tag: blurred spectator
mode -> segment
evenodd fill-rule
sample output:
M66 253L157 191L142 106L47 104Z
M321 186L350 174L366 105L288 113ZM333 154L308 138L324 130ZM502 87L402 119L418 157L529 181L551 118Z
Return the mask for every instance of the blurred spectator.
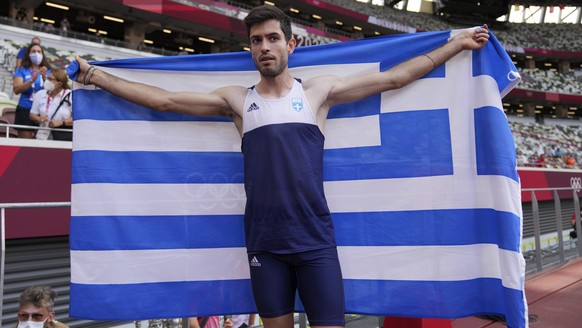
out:
M42 32L43 31L46 29L46 25L43 21L37 20L33 22L33 30L40 31Z
M68 31L70 31L71 27L69 22L66 16L65 16L61 19L60 24L60 35L63 36L67 36Z
M41 40L40 38L35 36L35 37L32 38L31 41L30 45L26 47L22 47L17 54L16 61L15 70L19 68L22 64L22 61L25 56L26 52L26 51L30 46L31 45L36 44L40 45L41 44Z
M229 320L232 322L232 328L245 328L253 326L255 320L256 314L251 314L249 315L234 315L229 318L225 317L225 321L224 328L231 328L231 327L227 327L227 320Z
M576 158L570 153L569 153L564 156L564 163L569 167L574 167L576 164Z
M553 156L554 151L553 150L553 146L549 145L548 144L545 148L545 156L548 157Z
M62 69L58 69L50 72L44 84L45 89L35 94L30 114L30 119L41 127L62 129L72 125L72 102L71 91L69 90L67 73ZM46 130L38 130L36 134L36 139L47 140L63 140L63 137L70 137L71 133L54 131Z
M190 328L221 328L220 325L220 317L218 316L209 316L207 317L195 317L189 318L189 322Z
M557 147L554 152L554 157L557 158L561 158L563 154L563 151L558 147Z
M54 34L55 32L55 28L52 24L46 23L48 24L44 24L42 29L40 30L43 32L50 33Z
M44 88L44 79L50 66L47 60L42 47L38 44L31 44L26 51L22 64L14 73L13 78L13 90L15 94L20 94L19 102L16 110L15 121L15 125L22 125L35 126L34 122L31 121L29 116L34 94ZM35 129L17 128L19 138L33 138Z
M15 16L16 20L21 21L28 23L29 23L26 8L22 7L20 8L19 8Z
M18 320L17 328L68 328L68 326L55 320L55 314L53 311L54 303L57 293L49 287L29 287L19 296L19 309L17 314Z
M544 154L540 154L540 155L536 161L535 163L537 167L546 167L547 161L547 160Z

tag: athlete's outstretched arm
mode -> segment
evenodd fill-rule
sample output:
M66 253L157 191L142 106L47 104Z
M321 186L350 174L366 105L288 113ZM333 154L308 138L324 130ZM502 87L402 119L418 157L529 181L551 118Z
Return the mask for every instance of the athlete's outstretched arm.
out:
M411 59L399 64L384 72L366 74L356 78L346 79L330 79L331 87L328 94L327 103L330 107L336 104L359 100L374 94L403 87L423 76L464 50L476 50L480 49L487 43L489 36L486 24L483 28L467 29L456 36L444 45L426 54Z
M226 96L230 92L229 87L219 89L211 93L181 92L172 92L156 87L141 83L129 81L119 78L88 64L87 61L77 56L76 59L79 64L80 70L77 78L77 82L88 84L92 84L113 94L132 102L159 111L167 111L183 113L199 116L232 116L233 112L231 107L228 102Z

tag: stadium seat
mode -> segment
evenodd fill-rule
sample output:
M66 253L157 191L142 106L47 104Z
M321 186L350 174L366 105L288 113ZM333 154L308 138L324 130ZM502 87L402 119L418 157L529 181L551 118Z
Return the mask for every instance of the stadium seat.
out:
M8 108L4 108L0 115L9 121L9 124L14 124L16 108L6 107Z
M15 109L17 106L17 102L14 101L9 99L0 99L0 116L3 115L5 109L10 108L11 108Z

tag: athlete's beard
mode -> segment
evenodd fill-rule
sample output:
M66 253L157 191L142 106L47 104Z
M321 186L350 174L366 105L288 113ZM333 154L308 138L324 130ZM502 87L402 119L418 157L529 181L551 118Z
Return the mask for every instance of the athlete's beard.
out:
M266 77L275 77L279 75L284 71L287 66L287 60L282 59L276 67L261 67L257 61L256 59L255 61L255 65L260 74Z

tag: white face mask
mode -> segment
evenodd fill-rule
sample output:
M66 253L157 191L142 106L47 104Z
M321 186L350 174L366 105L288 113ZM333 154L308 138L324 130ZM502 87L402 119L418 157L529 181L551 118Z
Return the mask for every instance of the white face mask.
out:
M17 328L43 328L45 323L49 317L48 315L47 317L44 321L40 322L30 321L19 321Z
M40 53L31 53L30 56L31 62L37 65L38 65L42 62L43 58L43 55Z
M54 90L55 88L55 84L51 81L47 79L44 83L44 88L48 91L50 92Z

